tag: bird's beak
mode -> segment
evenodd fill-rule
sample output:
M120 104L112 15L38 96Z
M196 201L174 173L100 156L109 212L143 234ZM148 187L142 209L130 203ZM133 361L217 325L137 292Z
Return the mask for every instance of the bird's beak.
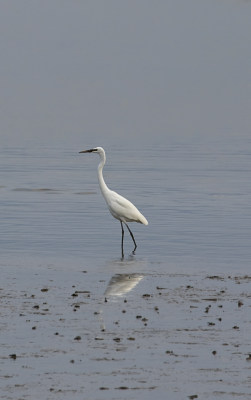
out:
M85 150L78 152L81 153L89 153L94 151L94 149L88 149L90 150Z

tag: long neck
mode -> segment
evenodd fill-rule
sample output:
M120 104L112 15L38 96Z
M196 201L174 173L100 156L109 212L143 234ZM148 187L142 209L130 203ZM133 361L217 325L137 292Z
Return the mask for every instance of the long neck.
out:
M106 194L109 192L109 189L106 184L103 177L103 168L105 164L106 158L104 153L101 157L101 160L98 166L98 178L101 191L104 197L106 198Z

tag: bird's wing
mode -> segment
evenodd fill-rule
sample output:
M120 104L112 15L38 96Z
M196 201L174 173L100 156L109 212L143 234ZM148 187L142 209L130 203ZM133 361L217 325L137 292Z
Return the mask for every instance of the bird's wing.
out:
M132 222L132 221L144 223L142 220L142 216L144 220L144 218L137 208L128 200L122 196L115 192L112 192L112 194L108 202L108 206L111 213L114 217L124 222Z

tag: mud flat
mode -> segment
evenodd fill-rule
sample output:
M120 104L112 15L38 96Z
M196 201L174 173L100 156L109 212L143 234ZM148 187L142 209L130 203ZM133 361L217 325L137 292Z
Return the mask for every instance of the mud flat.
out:
M110 275L106 272L102 274L95 273L89 265L85 269L61 270L52 265L26 269L18 267L1 266L0 300L1 306L0 398L6 400L39 399L151 399L155 396L159 399L248 399L251 392L250 299L250 288L251 276L239 274L213 275L202 273L150 273L134 270L129 273L123 268Z

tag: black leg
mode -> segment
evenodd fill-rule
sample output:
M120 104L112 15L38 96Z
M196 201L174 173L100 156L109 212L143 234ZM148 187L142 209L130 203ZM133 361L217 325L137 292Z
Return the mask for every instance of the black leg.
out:
M122 222L120 221L121 224L122 234L121 247L122 259L124 258L123 241L124 237L124 230Z
M135 246L133 252L134 253L137 247L137 245L133 235L128 225L125 223L126 226L130 234Z

